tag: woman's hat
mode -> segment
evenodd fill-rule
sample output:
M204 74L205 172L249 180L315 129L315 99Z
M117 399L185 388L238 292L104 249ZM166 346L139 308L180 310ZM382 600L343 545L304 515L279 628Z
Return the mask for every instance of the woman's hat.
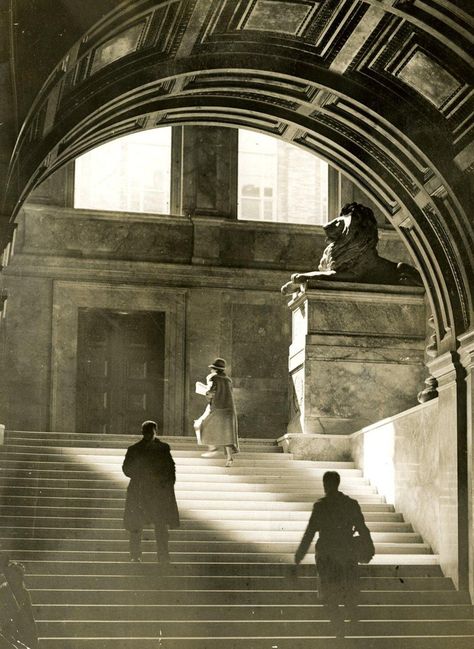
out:
M208 366L209 368L219 370L225 370L226 366L226 362L225 360L221 358L216 358L218 359L215 359L214 363Z

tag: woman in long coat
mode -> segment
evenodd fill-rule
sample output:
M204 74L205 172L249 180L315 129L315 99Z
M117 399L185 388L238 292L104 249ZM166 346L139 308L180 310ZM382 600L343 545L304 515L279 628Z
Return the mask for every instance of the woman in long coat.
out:
M201 417L194 422L199 444L209 446L209 451L202 456L211 457L218 453L218 447L223 447L226 458L226 467L230 467L233 462L233 454L239 452L238 429L237 416L234 402L231 379L225 374L226 362L223 358L218 358L209 367L212 371L207 378L207 390L206 394L209 404Z

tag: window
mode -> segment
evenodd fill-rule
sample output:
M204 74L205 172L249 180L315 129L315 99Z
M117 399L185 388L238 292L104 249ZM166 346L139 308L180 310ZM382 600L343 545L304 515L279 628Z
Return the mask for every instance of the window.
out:
M327 222L328 200L328 166L326 162L294 145L289 144L272 137L251 131L239 129L238 178L238 219L307 224L321 224Z
M74 208L170 214L171 127L166 127L132 134L104 144L78 158L75 164L75 185Z

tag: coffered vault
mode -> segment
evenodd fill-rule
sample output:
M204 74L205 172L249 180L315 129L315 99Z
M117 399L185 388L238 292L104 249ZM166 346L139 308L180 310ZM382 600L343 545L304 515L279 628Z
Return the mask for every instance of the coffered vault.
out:
M45 69L44 58L38 57L38 68L45 80L35 99L24 94L16 101L18 121L23 123L11 159L3 207L3 243L11 237L11 224L30 191L59 167L102 142L130 132L164 125L196 123L251 127L314 151L360 186L377 203L397 229L422 272L434 315L440 352L455 349L455 337L469 328L472 315L473 240L472 207L469 196L474 166L474 145L472 141L472 20L467 12L467 3L442 0L165 0L124 2L96 22L112 3L97 1L94 8L85 5L81 22L75 17L77 42L66 52L57 33L62 19L45 0L43 14L17 6L10 15L12 80L17 85L28 78L14 54L25 52L24 43L15 28L41 21L47 27L39 37L39 51L51 44L57 53L55 69ZM69 2L60 3L64 13Z

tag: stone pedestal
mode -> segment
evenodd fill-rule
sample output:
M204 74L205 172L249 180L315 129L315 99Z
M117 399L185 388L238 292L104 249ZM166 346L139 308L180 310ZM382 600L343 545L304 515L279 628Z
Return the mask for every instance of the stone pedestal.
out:
M288 433L349 434L379 420L396 414L417 404L417 394L421 388L425 377L424 358L426 316L423 288L386 286L323 281L313 281L305 291L298 294L289 304L292 314L292 341L289 354L289 368L290 412Z

